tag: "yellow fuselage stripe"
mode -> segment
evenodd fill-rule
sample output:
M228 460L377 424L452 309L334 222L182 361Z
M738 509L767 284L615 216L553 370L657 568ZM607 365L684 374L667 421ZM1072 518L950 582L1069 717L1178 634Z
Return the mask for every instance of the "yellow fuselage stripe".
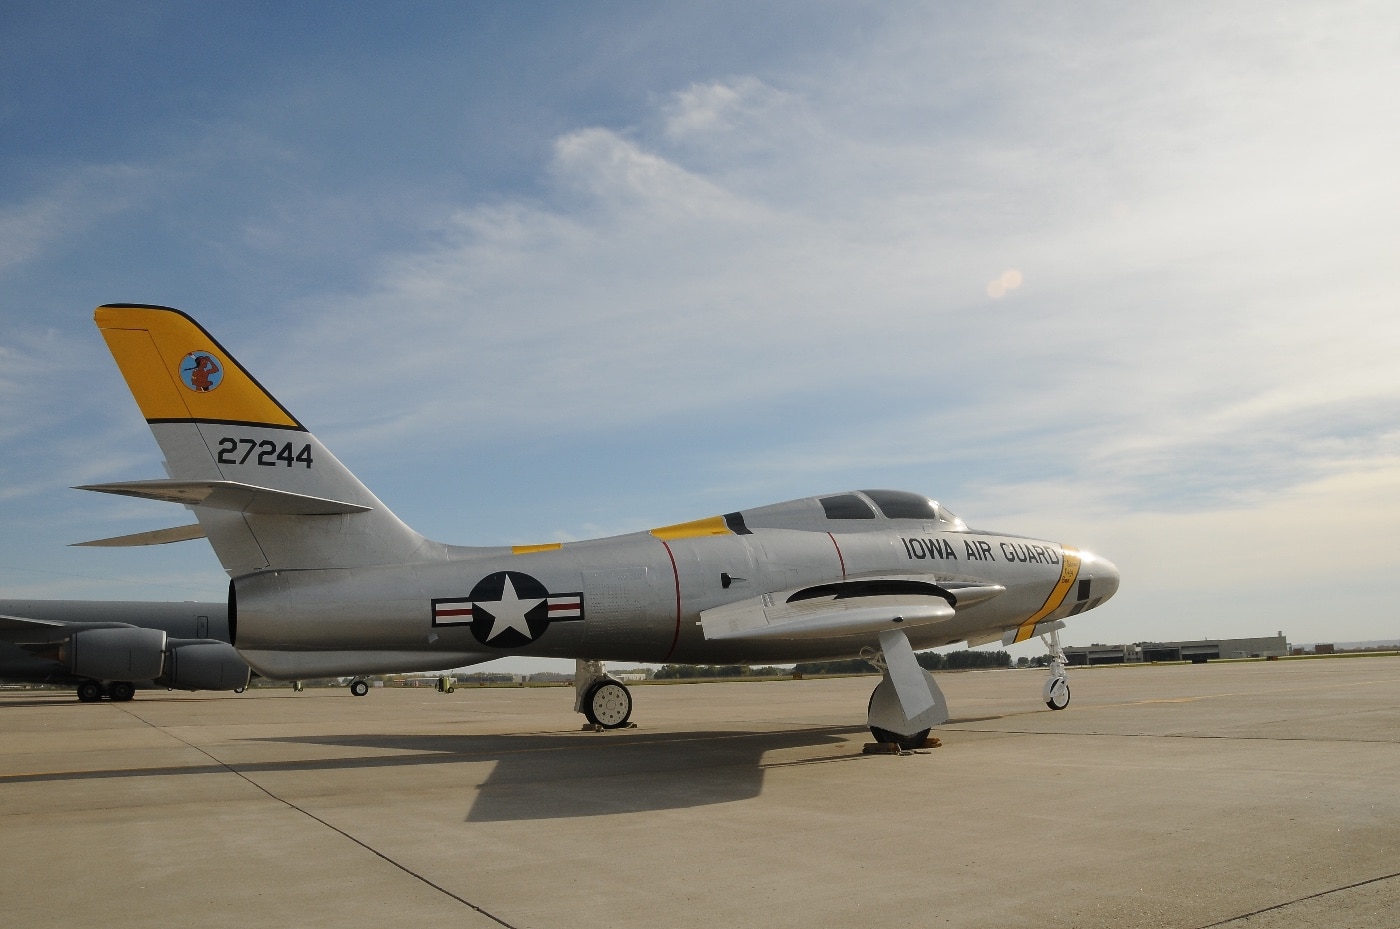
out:
M562 548L562 543L556 542L554 543L547 543L527 545L520 545L512 546L512 553L518 555L546 551L558 550Z
M672 540L719 535L728 535L732 533L722 516L715 516L690 522L652 529L650 534L662 540Z
M1031 637L1035 627L1040 621L1060 607L1069 590L1076 580L1079 572L1081 562L1079 551L1063 545L1060 577L1040 609L1019 625L1014 641L1019 643Z

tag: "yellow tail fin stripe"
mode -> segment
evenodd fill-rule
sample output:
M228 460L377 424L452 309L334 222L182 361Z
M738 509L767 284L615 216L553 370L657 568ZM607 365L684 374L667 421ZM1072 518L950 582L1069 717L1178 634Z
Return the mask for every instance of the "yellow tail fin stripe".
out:
M94 318L146 421L208 421L298 428L302 426L200 326L181 312L168 308L110 304L96 309ZM181 374L181 367L191 355L207 355L216 367L217 384L201 392L187 385Z
M689 538L733 534L721 515L684 523L653 529L650 534L665 541Z
M1014 642L1021 642L1031 637L1037 623L1058 609L1077 577L1080 569L1081 560L1078 550L1067 546L1062 546L1062 560L1060 577L1041 608L1018 627Z

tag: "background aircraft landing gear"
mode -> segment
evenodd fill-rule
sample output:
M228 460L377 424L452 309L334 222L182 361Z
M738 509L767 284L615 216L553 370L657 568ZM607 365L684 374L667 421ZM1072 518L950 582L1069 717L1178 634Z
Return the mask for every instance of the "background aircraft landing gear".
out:
M1044 684L1042 695L1045 703L1052 710L1062 710L1070 703L1070 690L1065 673L1065 656L1060 644L1059 632L1057 628L1040 637L1050 653L1049 677Z
M135 689L132 683L121 681L114 681L109 683L107 690L110 700L117 702L124 702L133 699Z
M632 709L632 700L629 689L619 681L607 675L600 661L586 661L581 659L576 661L576 711L583 713L591 726L612 729L627 727Z
M369 685L364 679L354 679L349 686L350 693L356 697L362 697L367 695L369 691Z
M100 702L103 696L103 688L99 682L90 680L86 680L77 685L76 692L78 699L82 702Z

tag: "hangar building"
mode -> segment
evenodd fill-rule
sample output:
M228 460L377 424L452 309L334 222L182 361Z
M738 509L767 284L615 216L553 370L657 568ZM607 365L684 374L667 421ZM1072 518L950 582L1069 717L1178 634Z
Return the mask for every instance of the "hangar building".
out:
M1276 636L1232 639L1165 642L1148 642L1120 645L1067 646L1064 650L1068 665L1090 665L1166 661L1188 661L1200 663L1210 660L1241 658L1281 657L1289 654L1289 646L1281 630Z

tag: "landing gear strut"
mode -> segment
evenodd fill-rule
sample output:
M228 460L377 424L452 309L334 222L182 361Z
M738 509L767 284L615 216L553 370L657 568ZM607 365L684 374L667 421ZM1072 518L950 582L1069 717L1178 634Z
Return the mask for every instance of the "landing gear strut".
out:
M1071 695L1065 672L1066 659L1060 643L1059 631L1057 628L1040 637L1050 654L1049 676L1044 685L1042 695L1047 706L1052 710L1062 710L1069 704Z
M576 689L576 711L584 714L591 726L607 729L623 728L628 725L632 708L632 700L629 689L618 680L607 675L601 662L578 659L576 663L575 685Z
M896 745L902 749L913 749L923 745L932 727L946 722L949 717L946 701L931 674L919 665L907 637L902 631L888 630L879 634L880 650L861 655L882 671L882 680L872 693L868 706L868 727L877 742Z

